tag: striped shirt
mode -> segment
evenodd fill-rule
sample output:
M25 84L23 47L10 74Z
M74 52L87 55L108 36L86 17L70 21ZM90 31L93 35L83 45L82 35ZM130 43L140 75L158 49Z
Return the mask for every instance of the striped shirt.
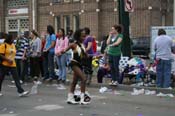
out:
M25 37L18 39L19 40L14 40L14 43L16 47L16 51L17 50L15 59L22 59L23 55L24 55L24 51L28 49L29 45L29 43L27 39L28 38L23 38Z
M106 58L103 56L99 61L99 65L102 66L106 64L107 64Z

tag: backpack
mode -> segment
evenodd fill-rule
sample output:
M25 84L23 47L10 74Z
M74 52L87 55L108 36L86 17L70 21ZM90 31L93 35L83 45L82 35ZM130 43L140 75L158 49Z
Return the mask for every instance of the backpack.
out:
M3 60L0 56L0 66L2 64ZM5 46L5 52L6 50L6 44L4 42ZM4 55L4 54L3 53L3 55Z

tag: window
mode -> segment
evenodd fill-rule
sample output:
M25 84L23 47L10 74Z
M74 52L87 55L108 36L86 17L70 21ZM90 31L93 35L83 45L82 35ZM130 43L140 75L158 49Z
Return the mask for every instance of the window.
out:
M28 0L8 0L7 7L10 8L22 6L27 6L29 2Z
M79 2L81 0L73 0L73 2Z
M21 30L24 31L28 31L29 29L29 19L27 18L18 18L14 19L8 19L7 22L7 30L10 31L17 31Z
M57 32L61 27L61 20L60 16L57 16L55 20L56 24L55 22L55 28Z
M68 16L64 16L64 27L66 35L67 33L70 29L70 17Z
M62 1L60 0L52 0L53 3L60 3Z
M29 19L20 19L20 28L24 30L28 29L29 27Z
M15 30L18 30L18 20L16 19L9 19L8 22L8 30L13 30L11 31Z
M68 2L67 3L71 1L69 0L64 0L64 2Z
M75 32L78 28L79 29L80 24L79 15L74 15L73 18L73 29Z

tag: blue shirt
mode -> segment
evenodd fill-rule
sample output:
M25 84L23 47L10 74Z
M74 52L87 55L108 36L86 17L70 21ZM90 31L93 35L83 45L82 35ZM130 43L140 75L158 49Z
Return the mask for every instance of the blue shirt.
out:
M56 41L56 37L55 34L51 34L53 35L47 35L46 39L46 43L45 48L48 49L51 45L53 41L55 42ZM54 48L52 48L48 51L51 53L54 53Z

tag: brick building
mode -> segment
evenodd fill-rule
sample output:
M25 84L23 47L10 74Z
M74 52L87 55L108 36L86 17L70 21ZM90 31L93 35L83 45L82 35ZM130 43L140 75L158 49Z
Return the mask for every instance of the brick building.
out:
M78 28L86 27L90 27L92 34L97 36L100 40L103 35L107 35L110 30L112 25L118 23L118 10L117 6L118 4L117 0L0 0L0 31L10 32L15 35L20 31L30 31L31 29L35 29L41 33L45 31L48 24L54 25L56 32L60 27L65 29L66 31L70 29L75 30ZM153 26L168 25L173 25L173 0L133 0L135 9L134 13L130 13L130 33L132 38L139 37L150 37L150 27Z

